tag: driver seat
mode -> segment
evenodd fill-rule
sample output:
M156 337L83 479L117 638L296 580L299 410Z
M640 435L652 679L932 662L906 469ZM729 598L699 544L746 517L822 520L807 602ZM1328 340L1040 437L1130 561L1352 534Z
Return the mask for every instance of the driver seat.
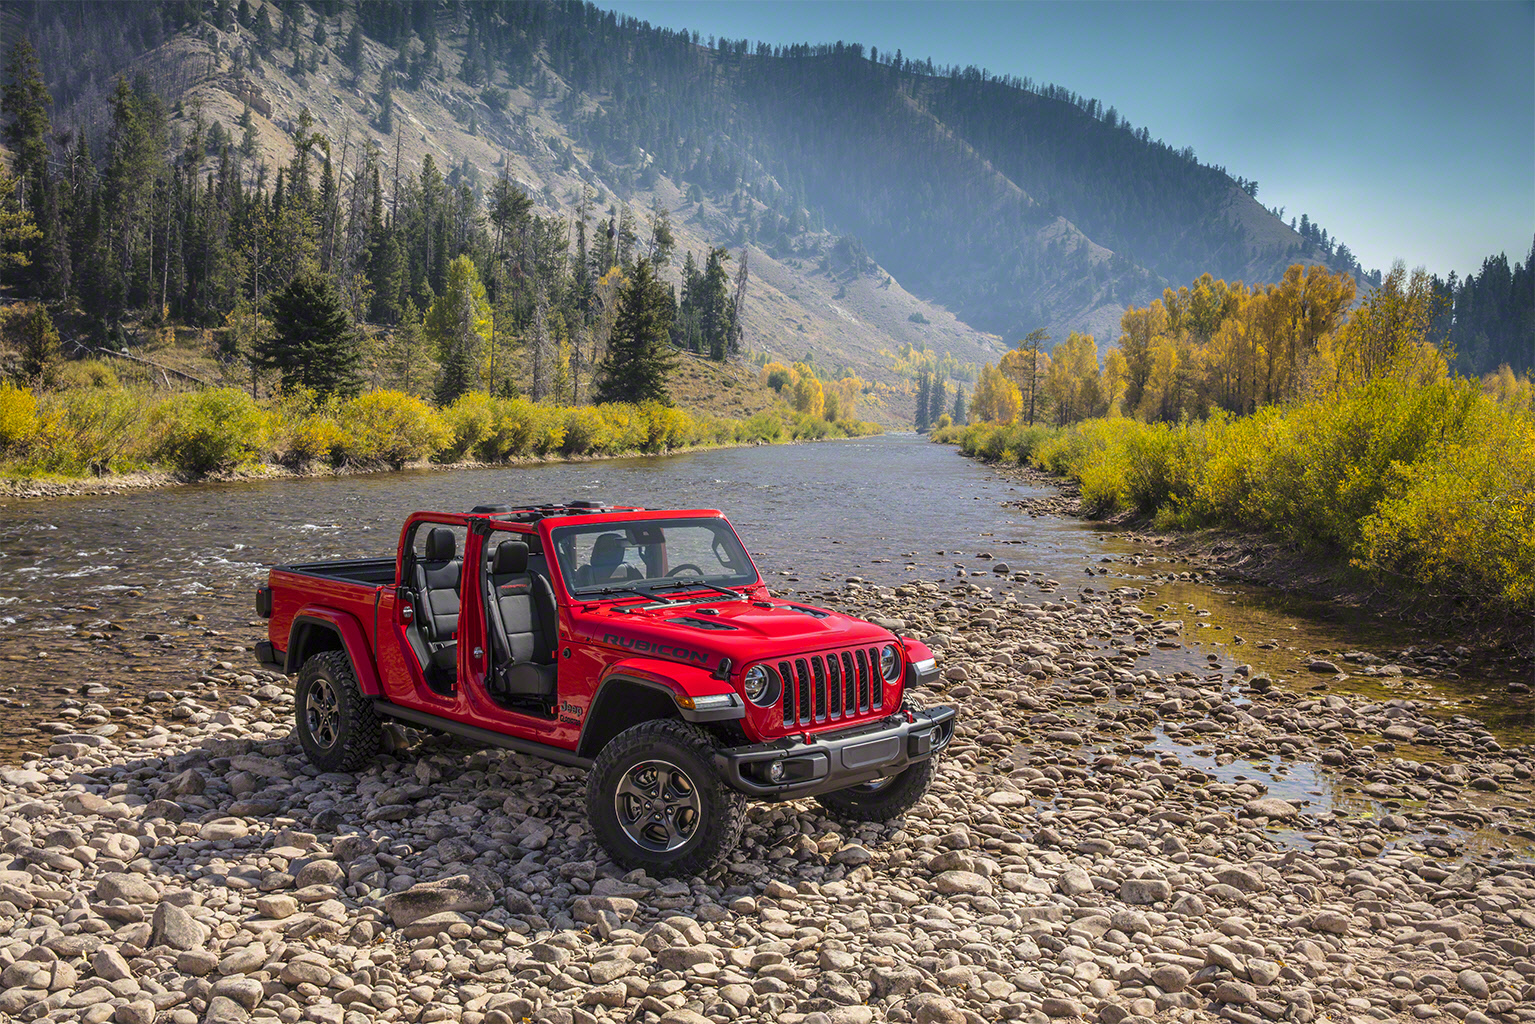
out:
M491 620L492 642L496 656L495 669L486 682L494 696L528 696L550 699L556 694L557 611L551 586L543 575L529 571L527 543L515 540L504 540L496 547L487 578L487 606Z
M578 569L575 575L575 586L580 587L644 579L644 573L635 566L625 563L624 559L627 543L623 536L617 533L606 533L598 536L595 540L589 564Z

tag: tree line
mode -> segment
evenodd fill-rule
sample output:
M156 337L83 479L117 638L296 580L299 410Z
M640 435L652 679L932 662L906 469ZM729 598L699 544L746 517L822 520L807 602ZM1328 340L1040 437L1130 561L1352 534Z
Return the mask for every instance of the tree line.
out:
M363 381L364 323L387 330L370 332L375 376L446 404L473 389L558 402L667 400L666 381L680 346L722 361L743 349L741 310L748 281L747 261L719 248L683 260L681 295L661 277L675 255L668 210L658 207L638 214L622 203L600 212L586 196L571 220L535 215L532 200L504 174L483 191L455 171L445 175L429 153L415 169L359 140L327 138L304 110L292 130L293 159L272 173L250 144L250 110L241 133L192 111L189 129L173 146L168 109L147 79L118 79L109 97L99 153L86 132L61 136L50 125L51 98L37 54L25 37L8 51L0 110L13 166L0 192L7 280L25 297L85 313L90 342L117 350L127 343L127 321L222 327L220 358L282 382L322 393L355 393Z
M1277 284L1249 286L1203 274L1189 286L1165 289L1161 298L1123 312L1118 341L1100 358L1094 337L1074 332L1047 350L1048 333L1038 329L980 374L968 411L981 422L1065 425L1102 416L1124 415L1146 422L1176 423L1221 411L1239 416L1313 395L1358 387L1391 371L1427 381L1441 378L1455 366L1502 380L1529 374L1535 351L1528 264L1508 269L1506 257L1484 262L1483 274L1448 282L1398 262L1357 306L1355 279L1319 264L1291 266Z

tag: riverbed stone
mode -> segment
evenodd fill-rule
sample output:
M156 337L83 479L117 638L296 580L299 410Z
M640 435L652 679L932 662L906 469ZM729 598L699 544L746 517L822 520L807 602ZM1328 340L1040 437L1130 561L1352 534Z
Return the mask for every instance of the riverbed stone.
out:
M1172 889L1169 883L1162 879L1146 878L1130 878L1121 883L1119 897L1123 902L1134 905L1147 905L1164 902L1172 896Z
M482 912L488 910L496 900L486 884L465 874L440 880L419 883L402 892L385 897L384 908L397 927L404 927L428 916L450 912Z
M1356 1023L1382 1015L1521 1024L1535 883L1467 842L1471 829L1512 837L1528 820L1532 756L1426 701L1399 676L1371 676L1384 689L1358 696L1331 678L1322 691L1283 645L1213 630L1220 618L1149 593L1163 581L1057 582L994 542L1013 570L879 588L860 582L795 598L901 619L910 635L930 638L945 675L926 698L962 709L928 796L892 823L844 823L811 801L749 806L742 844L718 870L688 879L623 869L599 849L585 820L585 775L503 750L474 750L400 726L396 750L349 774L311 769L291 733L291 683L228 659L161 686L186 717L133 727L133 715L100 715L123 727L107 744L71 740L91 727L55 708L54 747L0 776L0 1017L140 1024L196 1024L203 1019L291 1024L439 1023L783 1020L800 1024L991 1020L1282 1024ZM1334 814L1325 797L1305 806L1290 781L1300 765L1404 808L1378 818ZM1443 759L1371 746L1394 728L1445 752ZM1227 673L1236 653L1288 669L1260 688L1257 669ZM1197 636L1228 642L1150 655L1162 637ZM1470 799L1477 779L1497 784L1496 796ZM1428 665L1386 650L1380 664Z

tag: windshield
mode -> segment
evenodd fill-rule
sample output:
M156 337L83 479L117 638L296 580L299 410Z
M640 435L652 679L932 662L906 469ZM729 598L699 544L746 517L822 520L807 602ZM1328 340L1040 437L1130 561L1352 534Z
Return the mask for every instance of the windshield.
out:
M552 535L561 573L572 593L594 593L609 588L645 593L687 583L704 583L727 587L755 584L759 580L753 565L730 526L720 519L682 519L617 522L557 528Z

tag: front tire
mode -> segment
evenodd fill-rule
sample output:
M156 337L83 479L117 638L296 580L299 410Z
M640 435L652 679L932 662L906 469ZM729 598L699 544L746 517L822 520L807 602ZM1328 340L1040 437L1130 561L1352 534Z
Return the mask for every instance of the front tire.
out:
M834 816L847 821L882 822L902 816L924 798L936 771L936 756L913 764L896 775L817 796L816 801Z
M370 699L360 692L349 657L342 651L324 651L308 659L299 673L295 696L296 733L310 762L323 771L354 771L371 761L382 748L382 727Z
M641 868L656 876L683 876L703 873L737 846L744 827L745 798L729 787L713 762L714 747L707 732L675 718L646 721L623 731L603 748L590 771L587 789L588 815L597 838L614 860L628 869Z

